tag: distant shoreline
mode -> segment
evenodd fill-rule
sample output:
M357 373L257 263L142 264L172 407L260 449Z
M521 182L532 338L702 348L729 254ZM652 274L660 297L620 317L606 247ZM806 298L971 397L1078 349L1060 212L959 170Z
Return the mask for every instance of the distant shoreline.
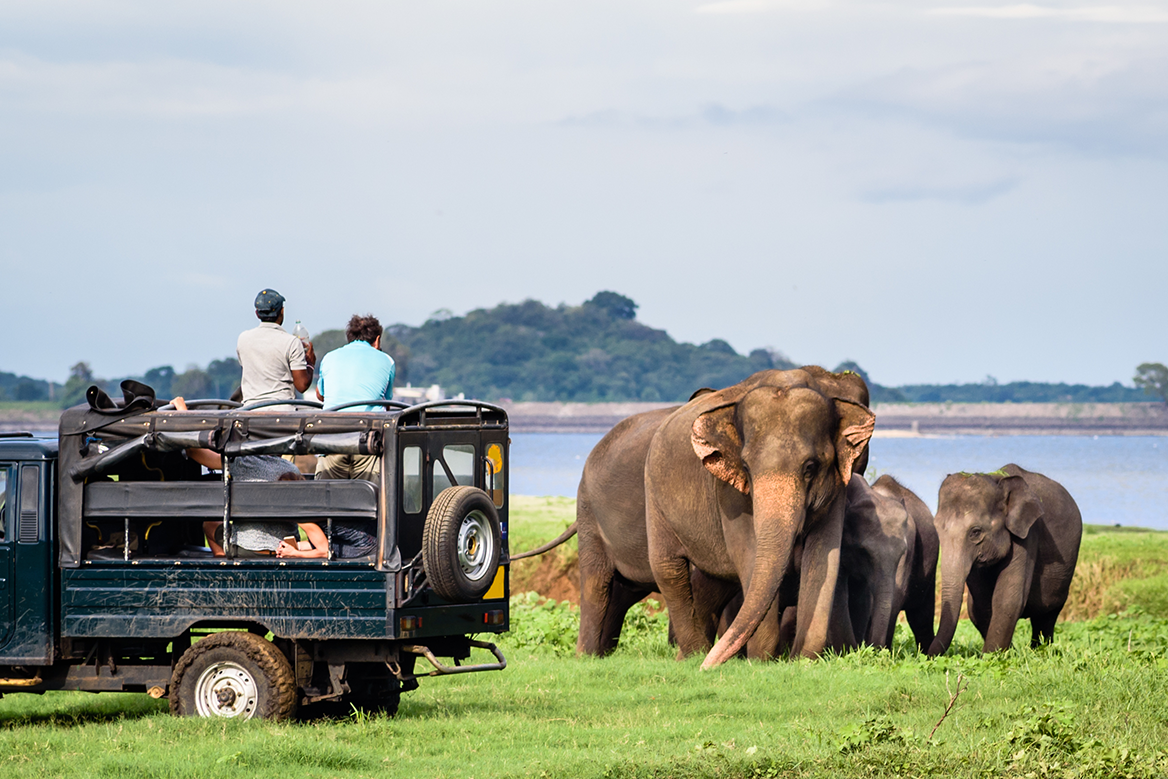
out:
M920 437L960 435L1073 435L1134 436L1168 436L1168 410L1163 403L932 403L874 404L877 437ZM624 418L641 412L678 405L665 403L594 403L518 402L503 404L509 414L511 431L519 433L572 433L603 434ZM0 410L0 432L20 431L47 432L56 430L59 412Z

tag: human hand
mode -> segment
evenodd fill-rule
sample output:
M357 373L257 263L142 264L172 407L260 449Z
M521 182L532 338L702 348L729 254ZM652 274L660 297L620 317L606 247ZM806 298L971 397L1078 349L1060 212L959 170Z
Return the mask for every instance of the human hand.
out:
M174 398L171 402L174 407L176 411L188 411L188 408L186 404L185 399L181 396Z
M304 341L306 360L310 367L314 366L316 361L313 344L309 341Z

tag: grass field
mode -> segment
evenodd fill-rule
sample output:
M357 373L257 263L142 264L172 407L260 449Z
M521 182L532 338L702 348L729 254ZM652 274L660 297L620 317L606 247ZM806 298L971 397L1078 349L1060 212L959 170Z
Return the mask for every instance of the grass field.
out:
M603 660L573 657L577 616L570 606L519 593L512 599L512 632L501 640L510 665L504 672L425 680L419 690L405 695L396 719L356 714L344 719L277 724L176 720L166 715L166 703L135 695L11 695L0 701L0 777L85 776L138 777L276 776L319 777L816 777L820 776L1053 777L1168 777L1168 628L1163 579L1168 568L1168 533L1118 532L1094 527L1084 540L1081 568L1089 573L1073 590L1074 605L1085 614L1118 603L1126 612L1059 624L1054 645L1034 651L1025 646L1030 630L1020 630L1014 651L982 658L978 635L964 620L949 655L931 662L915 654L902 627L893 652L862 651L816 661L760 663L733 661L712 672L700 672L698 658L678 663L665 639L665 615L642 606L634 607L618 653ZM516 499L511 536L514 549L528 548L559 533L573 517L570 499ZM942 722L953 692L963 690Z

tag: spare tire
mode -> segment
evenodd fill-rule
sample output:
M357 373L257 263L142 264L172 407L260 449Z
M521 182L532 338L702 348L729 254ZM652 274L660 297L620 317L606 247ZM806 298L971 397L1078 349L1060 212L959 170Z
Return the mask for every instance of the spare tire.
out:
M456 602L480 599L490 588L498 568L502 543L498 513L489 495L481 489L468 486L453 486L442 491L432 503L423 527L423 566L429 583L434 591L445 600Z

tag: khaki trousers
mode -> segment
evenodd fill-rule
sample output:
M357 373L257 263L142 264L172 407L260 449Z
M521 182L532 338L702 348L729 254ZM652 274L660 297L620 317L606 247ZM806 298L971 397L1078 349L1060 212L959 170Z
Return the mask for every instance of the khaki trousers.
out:
M362 479L375 483L379 483L380 466L380 457L373 455L359 455L335 454L318 457L315 474L315 479Z

